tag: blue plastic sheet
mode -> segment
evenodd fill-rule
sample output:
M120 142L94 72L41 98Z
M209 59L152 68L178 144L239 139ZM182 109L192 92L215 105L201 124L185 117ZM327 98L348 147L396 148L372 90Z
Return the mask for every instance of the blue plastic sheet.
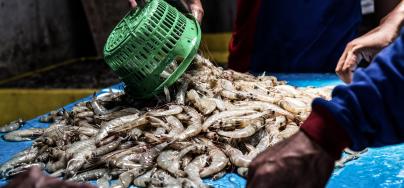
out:
M366 188L375 187L404 187L404 144L400 145L392 146L382 148L370 149L358 159L347 163L344 168L335 170L327 186L328 188L351 187L362 187ZM297 86L324 86L341 84L337 76L332 74L276 74L279 80L287 80L289 84ZM6 142L2 139L0 139L0 162L1 164L10 159L16 153L30 146L32 142ZM229 173L220 179L214 181L206 178L205 183L219 188L224 187L234 188L245 187L246 183L245 179L233 173ZM38 117L27 122L24 128L41 127L46 127L50 125L38 122ZM75 103L87 100L90 98L88 97L63 107L68 110L71 110ZM117 84L119 85L112 86L113 90L123 90L123 84ZM109 91L109 89L104 89L99 92L98 95ZM5 180L0 180L0 186L6 184Z

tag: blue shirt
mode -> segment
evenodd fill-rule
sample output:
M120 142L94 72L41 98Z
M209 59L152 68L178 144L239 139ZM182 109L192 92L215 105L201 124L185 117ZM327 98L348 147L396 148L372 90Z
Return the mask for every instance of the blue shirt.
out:
M339 58L348 42L355 38L357 27L361 20L361 9L360 0L260 0L260 7L256 22L256 29L254 37L254 44L251 50L251 65L249 70L254 73L267 72L334 72Z
M317 99L313 101L313 106L320 105L326 108L332 114L335 119L347 132L351 139L353 144L352 149L357 150L361 150L367 147L377 147L401 143L404 142L404 40L404 27L401 32L401 36L392 44L380 52L371 64L367 68L357 70L354 75L352 84L337 87L332 91L333 98L330 102L322 99Z

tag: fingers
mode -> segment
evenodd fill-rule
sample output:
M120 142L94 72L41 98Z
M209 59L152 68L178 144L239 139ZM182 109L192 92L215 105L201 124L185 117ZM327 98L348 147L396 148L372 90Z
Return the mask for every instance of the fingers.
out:
M130 7L132 8L136 8L137 6L137 4L136 0L129 0Z
M204 11L201 3L200 0L185 0L185 3L188 7L191 13L197 20L200 24L202 22L203 14L204 16Z
M355 70L359 62L362 58L362 56L360 52L361 47L356 45L348 44L347 47L339 60L339 61L336 68L336 72L340 79L346 83L351 83L353 75L353 73Z
M192 10L192 14L200 24L202 22L203 14L204 14L203 11L197 10Z

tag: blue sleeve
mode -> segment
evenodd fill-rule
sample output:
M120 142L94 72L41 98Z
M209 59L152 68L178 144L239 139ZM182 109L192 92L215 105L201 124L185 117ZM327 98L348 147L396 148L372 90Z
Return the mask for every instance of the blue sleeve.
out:
M319 105L328 109L335 119L347 132L352 142L351 150L360 150L366 147L379 147L404 142L404 28L399 38L392 44L380 52L368 68L363 69L359 69L355 72L352 84L337 86L332 93L332 100L328 101L321 99L317 99L313 101L313 106Z

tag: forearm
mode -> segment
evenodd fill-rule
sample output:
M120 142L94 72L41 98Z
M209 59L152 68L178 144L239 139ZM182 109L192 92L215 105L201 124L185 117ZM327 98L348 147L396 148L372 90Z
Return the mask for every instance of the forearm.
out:
M398 32L396 33L400 32L400 30L404 25L404 0L402 0L394 9L381 20L381 25L387 25L393 27Z

